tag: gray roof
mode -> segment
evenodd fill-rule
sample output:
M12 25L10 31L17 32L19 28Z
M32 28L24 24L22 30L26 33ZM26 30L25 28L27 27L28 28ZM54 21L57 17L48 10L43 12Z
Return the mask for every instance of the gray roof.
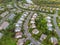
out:
M10 14L11 15L7 18L10 19L12 20L14 18L15 14L14 13Z

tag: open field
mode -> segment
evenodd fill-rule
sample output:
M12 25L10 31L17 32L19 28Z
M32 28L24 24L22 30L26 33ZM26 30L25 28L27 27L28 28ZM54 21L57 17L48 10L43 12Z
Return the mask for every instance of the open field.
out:
M50 1L46 0L32 0L34 3L35 4L42 6L49 6L56 7L60 7L60 0L48 0Z

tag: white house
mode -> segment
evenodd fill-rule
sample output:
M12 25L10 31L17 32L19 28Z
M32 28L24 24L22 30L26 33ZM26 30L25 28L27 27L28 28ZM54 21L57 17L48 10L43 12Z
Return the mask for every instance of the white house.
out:
M51 23L51 20L47 20L47 23Z
M33 4L32 0L26 0L27 3L32 4Z
M19 28L18 26L15 30L15 32L20 32L21 30L20 26Z
M36 18L38 16L34 15L33 14L33 18Z
M33 29L32 33L34 34L38 34L40 32L36 29Z
M53 30L52 27L48 27L48 30L52 31Z
M37 13L34 13L35 16L37 16Z
M21 17L22 18L24 18L23 14Z
M44 41L42 40L46 39L47 35L43 34L42 34L40 38L40 41Z
M36 26L37 25L33 24L32 23L31 28L36 28Z
M54 45L58 44L58 41L56 37L51 37L50 39L51 43L55 44Z
M30 21L31 24L34 24L36 22L34 21Z
M19 39L17 43L17 45L23 45L25 41L25 38L21 39Z
M28 15L26 14L22 14L26 17Z
M46 17L48 21L49 20L52 18L49 16Z
M21 21L24 21L24 18L20 18Z
M49 27L50 27L54 26L50 23L47 23L48 28Z
M19 27L19 24L17 22L15 26L18 27Z
M31 17L31 21L34 21L36 19L32 18Z
M20 19L17 23L22 24L23 23Z

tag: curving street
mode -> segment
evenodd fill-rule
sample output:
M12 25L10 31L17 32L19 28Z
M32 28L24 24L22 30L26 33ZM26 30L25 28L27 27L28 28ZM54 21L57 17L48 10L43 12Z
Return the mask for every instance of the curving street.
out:
M58 11L56 9L56 12L53 17L53 21L56 31L56 32L60 38L60 30L57 24L56 20L57 14L58 16Z
M32 11L29 16L28 14L28 16L24 23L24 30L25 32L24 33L31 42L36 45L40 45L40 42L35 40L35 39L31 37L31 35L28 31L28 23L31 18L31 17L33 13Z

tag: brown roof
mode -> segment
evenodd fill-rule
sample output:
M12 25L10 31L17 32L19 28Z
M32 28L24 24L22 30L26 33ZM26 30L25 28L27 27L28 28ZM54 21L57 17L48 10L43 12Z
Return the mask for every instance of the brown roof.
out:
M15 36L15 38L21 38L22 36L22 32L17 32Z

